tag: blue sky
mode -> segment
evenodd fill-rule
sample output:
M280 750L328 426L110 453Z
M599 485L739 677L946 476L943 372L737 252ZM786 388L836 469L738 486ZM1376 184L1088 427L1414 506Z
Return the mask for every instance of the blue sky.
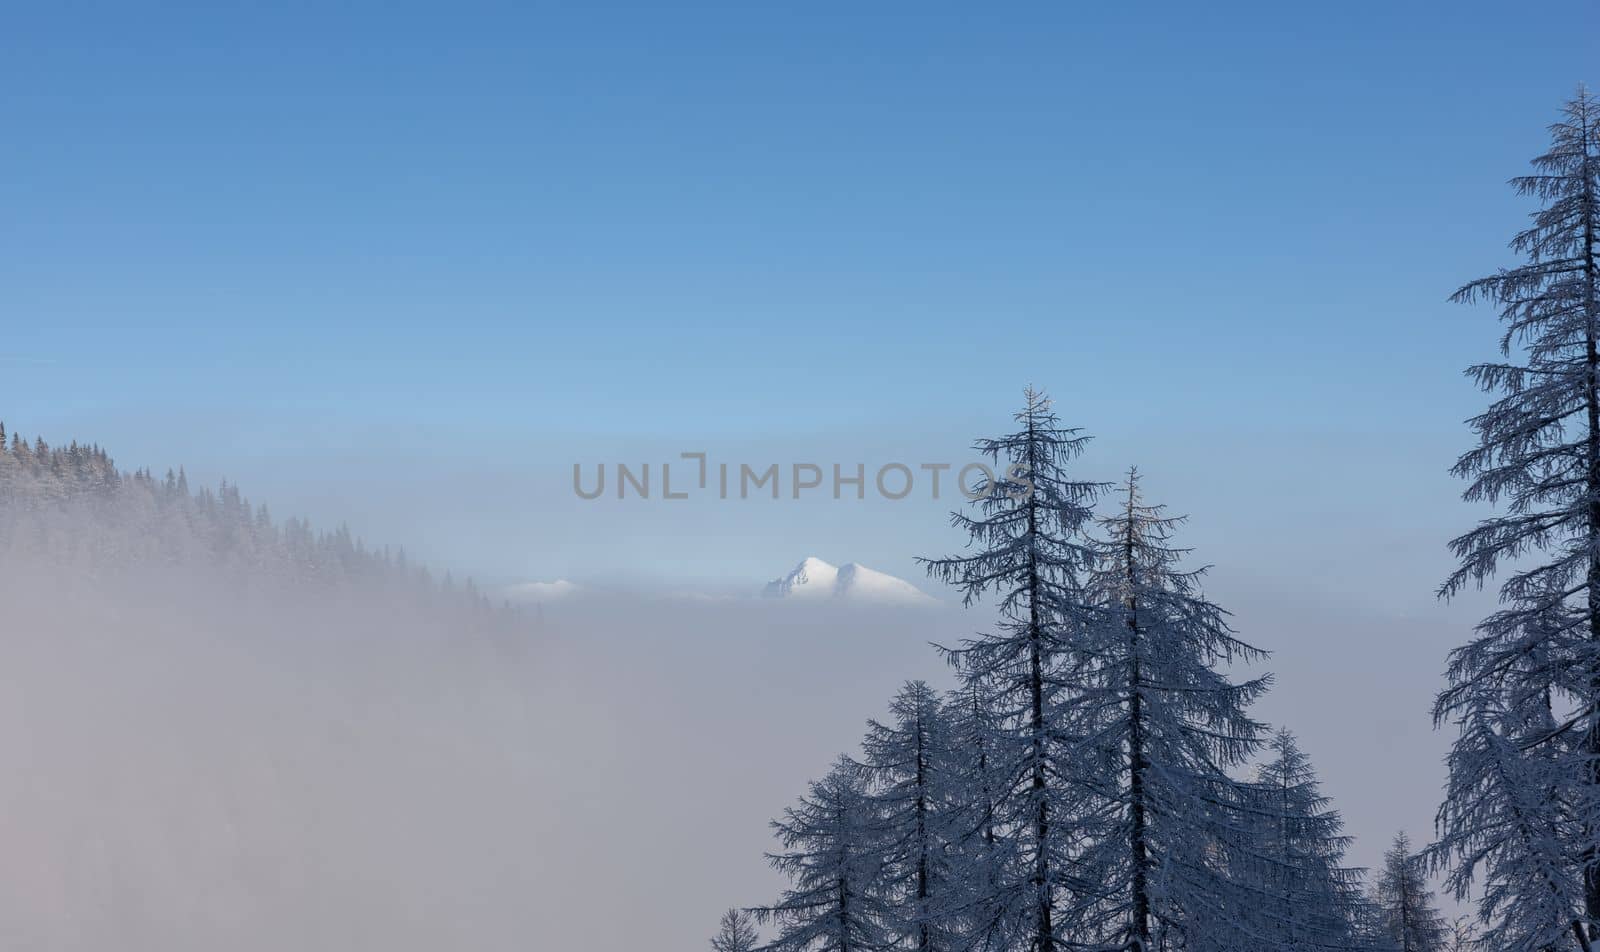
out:
M0 115L8 143L0 159L0 417L31 435L102 442L127 466L186 464L201 479L230 478L283 513L336 522L482 579L604 577L760 581L809 553L915 575L911 557L955 545L938 504L584 504L569 491L572 462L660 460L694 448L749 461L964 460L969 439L1002 426L1027 381L1052 390L1066 420L1098 434L1087 474L1108 477L1139 461L1156 492L1195 516L1194 541L1238 580L1311 574L1331 587L1409 601L1446 567L1441 541L1471 519L1444 470L1468 438L1459 422L1480 403L1458 371L1492 352L1493 316L1443 303L1461 281L1509 261L1504 245L1527 209L1502 183L1525 167L1564 96L1595 71L1600 12L1580 3L1513 15L1502 4L1148 5L1123 10L927 3L808 5L204 5L145 8L61 4L9 9L0 39Z

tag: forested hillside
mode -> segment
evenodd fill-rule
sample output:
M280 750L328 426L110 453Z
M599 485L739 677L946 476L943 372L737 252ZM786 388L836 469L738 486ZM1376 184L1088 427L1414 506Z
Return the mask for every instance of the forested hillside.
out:
M147 469L120 471L110 455L98 445L49 446L41 437L30 441L0 425L0 559L44 560L100 573L145 570L155 566L196 566L228 570L238 579L292 581L326 587L346 585L377 586L432 603L483 612L491 607L470 580L458 586L448 575L440 579L407 558L404 549L369 548L345 527L320 532L298 517L276 522L265 504L255 505L226 480L216 489L191 487L182 468L157 477Z

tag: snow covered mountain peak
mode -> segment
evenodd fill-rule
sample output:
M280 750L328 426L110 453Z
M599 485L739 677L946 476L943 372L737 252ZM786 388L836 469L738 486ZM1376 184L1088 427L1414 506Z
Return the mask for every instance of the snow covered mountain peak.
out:
M803 598L834 597L840 569L816 557L807 557L787 574L768 583L763 592L766 597Z
M933 599L906 581L853 562L837 567L816 557L807 557L787 574L768 583L762 594L767 597L811 600L830 599L906 604L931 603Z

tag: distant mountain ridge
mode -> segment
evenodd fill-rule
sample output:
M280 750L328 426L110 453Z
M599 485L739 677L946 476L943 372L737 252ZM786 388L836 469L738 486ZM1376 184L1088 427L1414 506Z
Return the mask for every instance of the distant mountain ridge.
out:
M907 581L853 562L837 567L819 558L808 556L787 574L768 583L762 591L763 597L772 598L814 600L831 599L890 604L933 604L935 600Z

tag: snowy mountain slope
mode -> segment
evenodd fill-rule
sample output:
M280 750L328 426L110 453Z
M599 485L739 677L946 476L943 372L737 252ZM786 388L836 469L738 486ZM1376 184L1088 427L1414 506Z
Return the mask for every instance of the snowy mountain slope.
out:
M900 604L931 604L933 599L906 581L853 562L837 567L815 557L808 557L787 574L768 583L763 591L764 597L811 600L831 599Z

